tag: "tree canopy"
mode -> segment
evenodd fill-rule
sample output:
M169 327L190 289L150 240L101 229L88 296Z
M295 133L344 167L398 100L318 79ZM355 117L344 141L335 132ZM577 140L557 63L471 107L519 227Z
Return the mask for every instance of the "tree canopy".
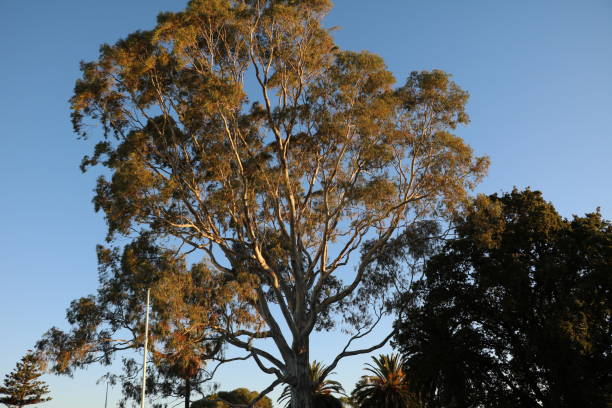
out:
M457 220L457 237L446 244L441 253L428 262L424 278L419 284L417 302L406 312L410 318L396 322L400 331L395 340L407 359L407 371L411 384L418 388L428 407L608 407L612 400L612 390L610 381L612 338L610 289L612 281L612 224L596 212L568 220L561 217L538 191L514 191L502 195L480 196Z
M193 408L230 408L233 406L238 405L246 407L249 403L257 398L259 394L255 391L251 391L246 388L239 388L232 391L221 391L211 395L201 400L196 401L190 406ZM272 408L272 402L268 397L264 397L256 402L254 406L256 408Z
M98 141L92 155L84 157L82 170L101 164L107 171L98 180L94 200L95 208L104 212L110 241L116 237L138 240L143 237L180 259L195 259L213 277L204 284L234 288L232 299L217 299L222 318L204 326L226 343L241 349L275 379L264 394L280 383L291 385L293 404L306 408L312 407L309 378L309 339L314 330L330 330L339 324L351 327L353 332L321 378L329 374L342 358L380 348L391 335L363 349L351 349L354 340L369 333L393 298L396 278L375 265L388 248L422 219L447 216L486 172L488 158L474 156L471 148L451 131L469 121L464 108L468 95L441 70L414 72L399 86L379 55L340 50L320 22L331 7L330 0L191 0L183 12L160 14L155 29L133 33L113 45L102 45L98 60L84 63L71 100L74 129L82 137ZM261 341L274 343L274 353L259 346Z
M37 404L52 400L47 396L49 392L48 386L42 381L38 379L43 373L41 370L41 361L33 352L29 351L16 365L16 368L9 374L5 375L4 385L0 387L0 403L7 405L9 407L22 407Z

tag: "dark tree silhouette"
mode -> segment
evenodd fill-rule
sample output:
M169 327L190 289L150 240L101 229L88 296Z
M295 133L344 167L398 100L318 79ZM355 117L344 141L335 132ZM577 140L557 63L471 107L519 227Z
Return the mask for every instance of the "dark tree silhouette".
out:
M441 253L430 260L425 271L425 279L418 284L418 301L408 312L409 319L396 322L400 331L394 341L406 358L410 380L422 393L429 407L593 407L609 407L611 402L612 338L610 289L612 281L612 225L597 212L567 220L561 217L550 203L543 200L540 191L515 191L503 195L481 196L457 219L457 237L445 246Z
M38 380L42 373L39 359L30 350L16 365L16 368L9 374L5 375L4 386L0 386L0 402L10 407L21 407L41 403L52 399L46 396L49 392L47 385L42 381Z

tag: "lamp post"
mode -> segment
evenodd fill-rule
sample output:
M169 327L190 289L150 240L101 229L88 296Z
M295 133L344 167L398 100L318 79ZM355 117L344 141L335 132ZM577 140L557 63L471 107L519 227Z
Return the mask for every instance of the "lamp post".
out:
M105 404L105 408L107 408L108 394L108 389L109 385L108 380L107 378L106 387Z
M141 396L141 408L145 408L145 394L146 384L147 362L148 335L149 314L150 292L150 287L147 291L146 313L145 324L145 338L144 342L143 365L142 389Z

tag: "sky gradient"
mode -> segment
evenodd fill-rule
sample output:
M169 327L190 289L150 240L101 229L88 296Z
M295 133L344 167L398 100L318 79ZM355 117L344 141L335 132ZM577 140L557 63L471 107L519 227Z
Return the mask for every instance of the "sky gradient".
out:
M334 36L341 49L368 50L382 56L401 84L412 70L441 69L453 74L453 79L471 95L468 109L472 124L457 131L479 154L491 157L490 173L477 191L489 194L529 186L542 191L564 217L592 211L599 206L605 218L612 219L612 140L610 121L612 114L612 3L608 0L533 0L503 1L475 0L384 0L337 0L324 25L341 27ZM157 12L184 8L184 0L94 0L18 1L0 0L0 30L2 63L0 67L0 269L0 375L7 374L25 351L51 326L66 327L64 313L71 300L94 292L97 286L95 245L103 241L106 229L101 215L94 212L91 202L96 172L82 174L77 167L82 156L90 152L90 143L77 140L71 129L68 103L81 60L96 59L99 44L113 42L135 30L152 28ZM70 379L46 376L54 400L39 406L47 408L103 407L105 387L94 382L106 370L92 368ZM249 364L223 370L218 380L225 390L241 386L260 390L271 381ZM357 357L338 366L336 377L351 391L365 357ZM341 345L330 335L313 340L313 358L326 362ZM113 389L109 406L119 397L119 389Z

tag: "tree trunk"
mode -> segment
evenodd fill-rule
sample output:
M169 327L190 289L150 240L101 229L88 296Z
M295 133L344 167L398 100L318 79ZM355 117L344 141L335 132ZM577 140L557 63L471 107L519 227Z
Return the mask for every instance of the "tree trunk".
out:
M185 408L189 408L190 407L190 403L191 385L190 378L186 378L185 381Z
M313 402L312 389L311 391L310 381L304 381L303 377L300 382L300 379L298 379L295 387L292 388L292 395L291 408L314 408Z
M294 366L294 373L296 381L295 385L292 388L291 397L291 408L314 408L313 402L312 387L309 371L309 349L308 338L302 340L299 344L294 343L293 348L296 354Z

